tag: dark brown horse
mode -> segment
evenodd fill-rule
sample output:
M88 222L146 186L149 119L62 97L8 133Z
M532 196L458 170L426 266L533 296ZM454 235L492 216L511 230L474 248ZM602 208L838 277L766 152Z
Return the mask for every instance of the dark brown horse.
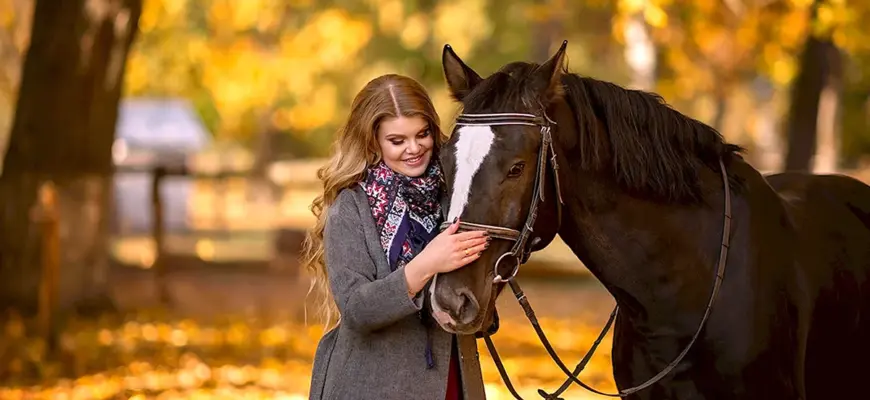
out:
M515 246L518 231L530 232L529 248L541 250L558 234L615 298L620 310L615 323L612 357L615 380L620 389L641 384L667 367L688 344L701 325L697 341L664 379L628 397L640 399L820 399L869 398L864 382L870 374L870 187L850 177L787 173L765 177L741 158L742 148L725 142L716 130L668 107L659 96L568 73L563 67L565 45L545 64L512 62L483 80L446 45L442 62L450 90L468 117L455 130L441 153L449 189L447 193L448 221L457 216L464 222L506 228L505 240L495 240L477 262L454 272L437 276L431 288L431 308L443 329L468 335L492 324L495 300L513 270L520 264L496 260ZM711 295L720 248L729 255L717 299L705 324L700 323ZM731 224L723 240L723 207L731 199ZM533 203L538 206L531 231L523 228ZM544 125L552 137L552 152L542 149ZM537 182L542 182L541 202L532 202ZM553 157L540 170L537 159L549 155ZM728 197L722 177L727 171Z

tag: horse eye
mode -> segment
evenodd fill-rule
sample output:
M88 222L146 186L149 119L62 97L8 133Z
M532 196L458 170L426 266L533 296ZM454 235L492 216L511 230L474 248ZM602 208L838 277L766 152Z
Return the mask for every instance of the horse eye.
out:
M518 162L511 167L508 173L508 177L515 178L520 176L523 172L525 164L522 162Z

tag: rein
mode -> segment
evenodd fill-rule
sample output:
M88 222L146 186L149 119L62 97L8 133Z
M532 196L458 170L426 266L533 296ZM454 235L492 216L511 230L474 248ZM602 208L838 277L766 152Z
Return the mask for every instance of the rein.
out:
M539 203L544 201L547 156L550 156L557 198L557 232L561 221L563 200L561 194L556 156L553 146L550 126L555 124L545 113L540 117L530 114L508 113L491 114L461 114L457 119L456 125L473 126L518 125L539 126L541 130L541 144L538 158L533 197L527 218L520 231L510 228L460 221L459 230L485 230L493 237L514 242L514 246L498 258L493 269L493 291L497 283L507 283L549 355L566 376L566 381L552 394L539 389L537 393L546 399L556 399L574 383L593 393L610 397L624 397L640 391L656 383L669 374L685 357L700 335L711 312L723 280L728 253L732 218L731 207L731 194L727 172L723 160L719 160L724 190L724 207L722 240L711 295L700 323L691 340L679 355L659 373L640 385L613 393L602 392L581 381L578 377L590 360L600 343L612 326L619 309L615 307L603 329L587 353L572 371L567 368L555 351L543 331L527 298L515 278L521 265L528 261L532 248L540 238L535 238L527 248L537 216ZM517 400L522 400L512 384L489 334L483 334L485 343L507 388ZM514 257L517 263L506 279L499 272L499 265L507 257ZM449 226L449 221L441 225L442 230Z

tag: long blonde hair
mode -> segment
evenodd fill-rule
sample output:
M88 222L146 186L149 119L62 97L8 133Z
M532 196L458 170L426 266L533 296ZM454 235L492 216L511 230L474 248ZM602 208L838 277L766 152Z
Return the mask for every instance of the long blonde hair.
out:
M362 181L368 168L381 160L381 153L376 136L379 125L385 118L408 117L421 117L428 122L434 136L434 147L436 152L445 139L440 127L440 120L429 95L419 83L409 77L393 74L389 74L373 79L354 98L348 120L338 133L333 144L331 156L327 164L318 170L317 177L323 184L323 193L314 200L310 208L316 219L316 225L308 231L302 254L302 264L313 276L310 293L316 291L320 298L318 309L327 330L332 326L333 316L338 316L334 321L338 323L340 316L330 289L324 258L323 236L328 210L333 204L340 192Z

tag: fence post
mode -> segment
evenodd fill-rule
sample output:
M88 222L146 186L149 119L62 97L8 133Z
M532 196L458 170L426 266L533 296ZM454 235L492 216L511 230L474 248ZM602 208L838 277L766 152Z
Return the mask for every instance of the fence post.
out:
M38 310L38 317L40 333L49 349L53 351L56 347L54 325L59 287L60 254L59 213L57 205L57 192L54 184L50 181L42 184L39 190L39 212L41 231L41 250L40 265L41 271L39 285Z
M168 305L169 301L169 296L166 283L166 266L164 242L165 234L163 204L162 197L160 191L163 180L167 173L165 166L157 166L153 171L151 191L152 209L152 231L155 254L153 268L158 299L162 305Z

